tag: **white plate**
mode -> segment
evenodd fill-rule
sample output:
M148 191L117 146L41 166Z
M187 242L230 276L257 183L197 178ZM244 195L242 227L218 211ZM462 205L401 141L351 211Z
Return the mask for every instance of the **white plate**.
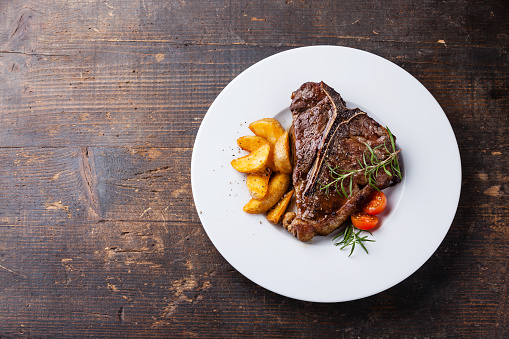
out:
M196 207L203 226L214 245L227 261L247 278L269 290L288 297L312 302L342 302L370 296L394 286L409 276L425 263L438 247L447 233L455 214L459 198L461 179L461 163L456 139L445 114L435 99L415 78L398 66L374 54L350 48L331 46L316 46L293 49L271 56L250 67L234 79L216 98L204 118L195 140L191 168L192 188ZM250 198L245 185L245 175L237 172L230 165L231 159L246 154L235 145L238 137L252 134L248 128L249 123L264 117L276 117L286 128L292 123L289 109L291 93L306 81L324 81L340 93L350 108L359 107L396 135L398 147L402 149L403 181L395 187L387 190L389 206L382 216L382 225L371 237L377 242L367 243L369 254L358 248L350 258L349 252L333 245L332 235L325 237L318 236L308 243L302 243L281 227L270 224L263 215L250 215L243 212L242 207Z

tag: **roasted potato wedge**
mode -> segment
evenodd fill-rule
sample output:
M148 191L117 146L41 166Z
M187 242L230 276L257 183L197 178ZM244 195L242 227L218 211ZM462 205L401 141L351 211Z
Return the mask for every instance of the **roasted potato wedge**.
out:
M274 147L273 153L274 165L277 172L289 174L292 173L292 164L290 158L290 147L288 131L285 131L277 140Z
M266 143L247 155L239 158L237 158L231 161L231 165L238 171L244 173L255 173L263 170L266 166L269 156L271 150L270 145Z
M291 178L290 174L277 173L270 179L268 187L268 191L264 198L260 200L252 199L244 206L243 210L248 213L255 214L263 213L267 211L276 204L287 191L290 184Z
M294 191L293 189L292 189L283 196L275 206L271 209L270 210L267 215L267 220L272 223L275 224L279 224L281 221L284 215L293 195Z
M267 167L261 171L256 173L252 173L247 175L246 182L250 195L255 199L259 200L263 198L267 194L268 190L268 186L272 170Z
M269 142L264 138L257 136L247 135L249 136L243 136L237 139L237 143L240 148L247 151L252 152L261 146Z
M264 138L269 141L269 142L273 147L277 140L285 131L285 130L277 119L271 118L264 118L254 122L249 125L249 129L256 135Z
M244 136L237 139L237 143L239 147L247 151L253 151L262 145L269 142L266 139L258 136ZM267 167L269 167L272 171L276 171L276 168L274 164L273 148L272 145L267 163Z
M274 171L277 171L274 161L274 156L273 154L275 145L278 139L285 131L285 130L277 119L271 118L264 118L254 122L249 125L249 129L257 136L266 139L270 144L271 148L271 152L267 165L270 168Z

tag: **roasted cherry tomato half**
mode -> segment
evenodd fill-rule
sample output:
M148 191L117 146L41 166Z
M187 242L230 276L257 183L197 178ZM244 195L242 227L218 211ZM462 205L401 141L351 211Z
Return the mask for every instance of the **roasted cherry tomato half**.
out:
M387 200L385 194L379 191L375 191L368 197L367 202L362 208L363 211L368 214L372 215L376 215L382 213L385 209L387 204Z
M370 230L374 228L377 224L378 222L378 217L373 215L368 214L363 212L359 212L351 215L351 220L353 225L357 228L361 230Z

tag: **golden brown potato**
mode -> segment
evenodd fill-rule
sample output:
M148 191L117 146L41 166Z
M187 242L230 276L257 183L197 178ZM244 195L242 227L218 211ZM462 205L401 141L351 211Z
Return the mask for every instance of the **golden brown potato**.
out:
M247 151L252 152L261 146L269 142L264 138L257 136L247 135L249 136L243 136L237 139L237 143L240 148Z
M244 173L255 173L260 171L264 169L267 163L271 149L269 144L266 143L247 155L239 158L237 158L231 161L231 165L238 171Z
M270 143L271 149L267 166L273 170L273 171L277 171L276 167L274 163L274 156L273 154L275 145L278 139L285 131L279 121L273 118L264 118L254 122L249 125L250 130L257 136L266 139Z
M272 172L270 168L266 167L265 169L261 171L256 173L252 173L247 175L246 183L250 194L253 198L259 200L263 198L267 193L268 189L268 185L271 173Z
M266 166L272 170L273 172L277 172L276 169L274 162L274 159L272 150L271 150Z
M248 213L255 214L263 213L267 211L277 203L286 192L290 184L291 179L290 174L276 173L269 181L268 191L264 198L260 200L252 199L244 206L243 210Z
M238 146L247 151L251 152L255 150L262 145L269 142L266 139L258 136L244 136L237 139ZM273 148L271 145L271 148L266 166L270 168L274 173L276 170L274 163Z
M273 118L264 118L254 122L249 125L249 129L256 135L264 138L269 141L269 142L273 147L277 140L285 131L285 130L282 126L279 121Z
M283 196L279 201L269 212L267 216L267 220L272 223L274 224L278 224L280 223L287 208L290 202L294 192L293 188Z
M277 172L290 174L292 171L292 166L290 158L290 147L288 131L285 131L278 139L274 147L273 155L275 168Z

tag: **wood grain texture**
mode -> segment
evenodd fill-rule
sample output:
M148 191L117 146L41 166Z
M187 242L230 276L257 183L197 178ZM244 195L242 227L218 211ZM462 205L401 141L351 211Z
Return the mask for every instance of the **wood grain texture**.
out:
M370 338L447 337L508 338L508 173L509 7L504 0L474 1L368 1L298 0L248 1L128 0L88 1L8 0L0 2L0 261L0 337L231 337L355 337ZM315 304L281 297L254 284L228 264L209 241L193 204L190 180L190 161L194 139L206 111L219 92L243 70L263 58L294 47L324 44L354 47L380 55L407 70L429 90L443 108L456 135L462 159L462 192L456 217L442 245L423 267L398 285L372 297L341 304ZM433 131L423 131L423 135L433 137Z

